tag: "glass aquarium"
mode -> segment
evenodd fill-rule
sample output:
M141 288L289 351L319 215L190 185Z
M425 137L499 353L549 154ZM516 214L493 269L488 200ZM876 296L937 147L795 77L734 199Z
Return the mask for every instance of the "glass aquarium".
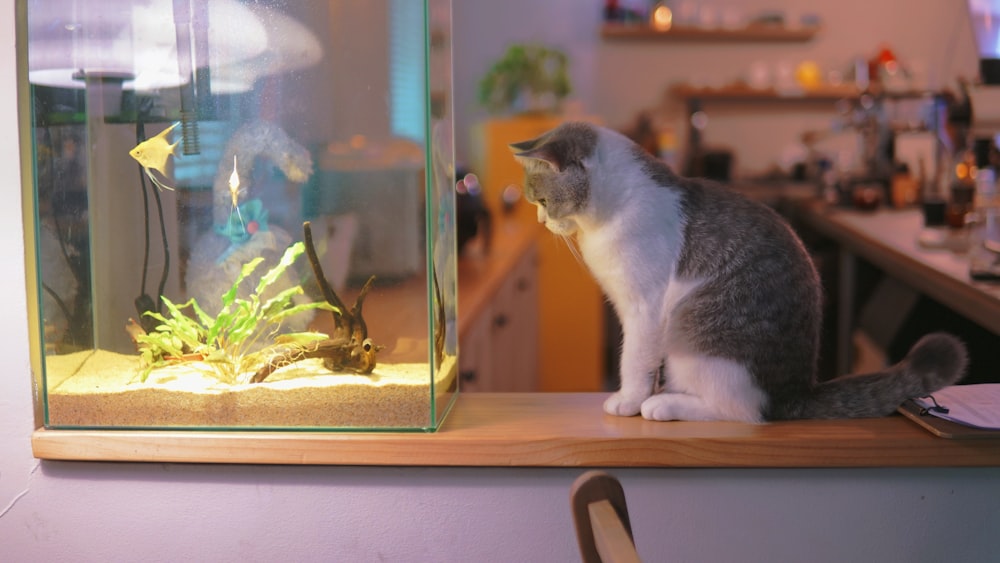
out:
M342 430L435 430L440 424L457 394L456 275L450 0L28 0L21 15L26 32L31 121L31 168L26 172L27 239L37 267L29 273L44 420L47 428Z

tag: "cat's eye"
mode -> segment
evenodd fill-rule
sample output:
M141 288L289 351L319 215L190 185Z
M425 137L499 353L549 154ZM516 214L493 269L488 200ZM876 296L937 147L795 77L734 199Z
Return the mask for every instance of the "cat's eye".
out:
M547 200L544 198L539 198L536 203L542 207L547 207Z

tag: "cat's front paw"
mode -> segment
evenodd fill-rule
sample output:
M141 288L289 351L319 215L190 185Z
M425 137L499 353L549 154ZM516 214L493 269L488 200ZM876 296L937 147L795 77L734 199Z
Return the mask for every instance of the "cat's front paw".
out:
M641 406L645 397L633 397L620 391L613 394L605 401L603 406L604 410L607 414L618 416L634 416L640 413Z

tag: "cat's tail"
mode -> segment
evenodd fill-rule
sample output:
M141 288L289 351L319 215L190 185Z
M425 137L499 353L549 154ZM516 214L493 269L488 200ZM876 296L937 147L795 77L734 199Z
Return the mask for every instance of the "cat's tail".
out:
M856 418L885 416L893 412L908 399L925 396L956 382L964 375L968 360L966 346L956 337L943 333L933 333L925 336L917 342L900 362L880 372L864 374L842 376L815 386L809 392L774 405L769 419L827 418Z

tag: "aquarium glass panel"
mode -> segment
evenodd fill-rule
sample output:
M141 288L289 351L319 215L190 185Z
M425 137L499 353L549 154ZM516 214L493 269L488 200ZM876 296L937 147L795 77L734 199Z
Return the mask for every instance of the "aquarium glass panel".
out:
M457 395L456 274L450 0L28 0L26 23L33 168L29 171L30 240L35 240L38 331L45 426L52 428L339 430L435 430Z

